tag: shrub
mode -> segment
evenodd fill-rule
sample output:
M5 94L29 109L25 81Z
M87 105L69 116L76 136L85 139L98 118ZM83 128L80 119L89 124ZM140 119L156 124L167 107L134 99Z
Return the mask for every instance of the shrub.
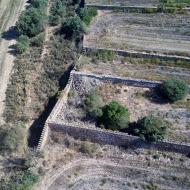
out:
M102 97L99 95L95 93L94 94L87 96L84 102L85 106L85 107L87 111L90 115L92 117L97 118L101 117L103 113L101 109L102 106L103 108L104 103Z
M82 142L80 150L81 152L87 154L92 155L94 151L94 147L93 146L90 142L86 141L83 141L85 142Z
M160 118L152 115L151 115L149 116L148 116L138 120L135 126L131 127L130 132L131 134L136 135L143 139L148 141L153 142L159 141L164 139L166 135L168 123Z
M187 84L184 81L175 79L170 79L166 81L161 84L159 88L159 91L162 96L172 102L174 102L178 100L180 100L185 97L186 93L187 95L188 88Z
M44 33L42 33L36 36L31 39L31 45L34 46L41 47L43 45L44 41Z
M23 35L28 35L26 36L31 37L35 36L44 30L44 17L45 17L43 13L40 9L35 8L31 8L22 12L21 16L20 16L19 20L16 24L17 29L20 34Z
M101 122L101 126L102 124L106 129L117 130L118 130L129 127L128 126L129 120L129 112L127 108L121 105L117 102L114 101L108 104L109 105L104 106L102 110L103 110L103 114L101 118L100 117Z
M64 34L65 34L65 38L68 39L80 39L85 32L86 30L85 26L81 19L77 16L73 17L71 17L66 20L63 24L61 29L61 33Z
M26 150L27 144L27 131L25 127L20 124L16 126L12 126L4 125L6 126L1 126L0 131L0 140L1 138L0 150L5 151L15 151L24 152Z
M17 41L16 48L16 52L19 54L21 54L25 52L29 47L29 38L27 36L23 35L19 37Z
M87 25L89 25L92 20L92 18L96 16L97 14L97 9L93 7L84 7L86 8L81 8L79 12L79 16L83 22Z
M116 53L114 51L110 50L99 50L96 54L97 59L101 60L105 62L107 61L111 61L116 57Z
M66 12L65 3L64 1L60 0L56 0L53 4L51 10L51 14L49 18L50 22L52 25L56 25L62 22L64 18Z

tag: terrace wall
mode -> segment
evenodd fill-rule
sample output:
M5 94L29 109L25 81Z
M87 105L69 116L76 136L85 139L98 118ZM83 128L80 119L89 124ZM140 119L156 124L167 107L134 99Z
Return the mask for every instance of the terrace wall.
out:
M100 10L121 10L127 12L133 12L142 13L146 11L148 8L150 11L150 8L152 12L156 12L157 11L157 7L153 7L139 6L128 6L112 5L108 5L92 4L85 4L86 7L94 7Z
M127 50L108 49L100 48L96 48L85 46L83 43L83 50L84 52L88 52L92 53L104 50L107 51L112 51L121 56L128 56L140 58L159 58L165 60L179 60L190 61L190 57L181 56L173 55L160 54L154 53L139 52ZM84 38L85 40L85 37Z
M125 133L110 131L97 128L98 129L86 128L77 126L71 126L61 124L49 123L49 127L51 132L54 133L54 132L59 133L59 137L60 137L60 133L64 137L65 133L77 139L85 140L89 140L95 143L108 144L114 145L117 146L129 147L144 148L150 148L162 151L166 151L175 152L188 155L189 153L190 155L190 145L186 144L182 144L164 141L164 142L153 143L151 144L146 143L140 139L141 138L135 136L131 136Z
M143 79L138 79L127 77L121 77L105 75L97 75L92 73L88 73L82 72L72 71L72 75L74 80L77 80L77 77L88 77L92 79L96 79L101 81L115 83L123 84L131 86L146 88L153 88L162 83L158 81L145 80Z

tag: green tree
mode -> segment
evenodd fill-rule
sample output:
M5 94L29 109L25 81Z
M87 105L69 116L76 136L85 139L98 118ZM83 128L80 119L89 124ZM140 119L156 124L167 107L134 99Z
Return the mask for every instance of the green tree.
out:
M78 16L74 16L76 17L71 17L66 20L63 24L61 29L61 33L64 34L65 34L65 38L68 39L80 39L85 32L86 30L85 24L82 21Z
M103 110L103 114L101 118L100 117L101 125L101 126L103 125L106 129L117 130L118 130L129 127L128 126L129 120L129 112L127 108L121 105L117 102L114 101L108 104L109 105L104 106L102 110Z
M89 25L92 20L92 18L96 16L97 14L97 9L93 7L84 7L86 8L81 8L79 12L79 16L83 22L87 25Z
M160 86L159 91L163 97L167 99L172 102L174 102L178 100L180 100L185 97L186 93L187 95L188 88L187 84L184 81L176 79L170 79L168 80L163 82Z
M29 47L29 45L30 41L28 37L24 35L21 36L17 39L16 50L17 53L20 54L24 53Z
M52 8L51 9L51 14L49 18L50 22L52 25L56 25L60 23L64 20L64 17L66 13L65 2L61 0L56 0L53 4Z
M131 134L136 135L145 140L152 142L160 141L164 139L166 135L167 131L168 123L162 119L158 117L156 117L152 115L151 115L149 116L148 116L138 120L135 126L131 127L130 132Z
M35 36L44 30L44 20L45 16L42 11L39 10L41 9L31 8L22 12L21 16L20 16L19 20L16 24L17 29L20 34L23 35L28 35L26 36L31 37Z

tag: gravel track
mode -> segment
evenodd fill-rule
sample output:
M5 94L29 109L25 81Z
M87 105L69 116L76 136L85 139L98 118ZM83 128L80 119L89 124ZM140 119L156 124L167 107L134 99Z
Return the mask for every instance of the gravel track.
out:
M42 190L62 190L66 189L79 190L84 190L91 189L95 190L106 189L119 190L136 189L130 185L131 183L139 185L137 189L143 189L139 186L141 186L149 181L152 181L156 184L163 184L159 186L165 189L173 189L179 185L175 182L171 183L170 179L165 180L161 177L166 176L170 176L174 175L177 176L181 176L188 175L189 170L184 173L180 168L176 171L171 168L167 167L154 168L154 166L150 166L148 167L139 160L131 160L125 161L120 158L120 164L110 160L104 160L88 159L80 160L72 162L65 166L58 169L54 174L52 173L48 181L46 181L45 188ZM183 190L187 189L184 184ZM147 179L146 176L150 176Z
M5 94L8 82L9 82L9 77L12 70L13 64L15 57L10 51L11 51L11 48L10 47L14 45L16 42L16 40L15 39L10 37L11 38L2 38L0 41L0 124L3 123L2 112L3 114L4 106L4 101L6 96ZM7 21L7 22L1 24L1 32L5 32L9 30L11 27L15 26L16 21L17 21L20 14L23 9L26 2L26 0L21 0L17 2L19 3L14 5L10 11L9 8L11 1L6 0L2 0L0 6L0 10L5 10L0 13L0 19L1 21L2 17L9 18ZM10 36L12 35L10 34L9 34ZM6 14L5 16L3 15ZM10 13L11 11L11 15Z

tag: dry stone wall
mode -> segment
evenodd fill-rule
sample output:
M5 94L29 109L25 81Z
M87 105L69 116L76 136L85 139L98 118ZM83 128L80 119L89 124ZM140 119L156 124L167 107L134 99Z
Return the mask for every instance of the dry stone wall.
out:
M180 144L176 143L168 142L167 141L149 144L144 142L140 138L135 136L131 136L125 133L111 131L97 128L97 129L88 128L71 126L72 125L65 125L61 124L49 123L49 127L53 134L53 132L55 132L63 135L67 134L77 139L85 140L89 140L96 143L107 144L126 147L147 148L151 148L162 151L167 151L180 153L185 154L190 154L190 145L184 144Z
M110 81L114 83L122 83L127 85L131 85L152 88L161 83L157 81L140 80L136 79L118 77L108 76L104 76L86 73L73 71L72 70L69 81L60 98L45 124L38 146L37 150L42 150L47 142L50 135L55 133L59 133L59 137L60 136L67 134L75 138L83 140L89 140L96 143L109 144L119 146L129 147L146 148L152 148L158 150L164 151L168 151L180 153L188 155L190 154L190 144L186 144L166 141L153 144L148 144L143 141L138 137L129 135L125 133L118 132L97 128L93 128L77 125L78 126L71 125L73 124L60 123L56 120L56 116L59 112L63 104L67 101L68 93L72 85L75 78L86 77L93 78L104 81Z

